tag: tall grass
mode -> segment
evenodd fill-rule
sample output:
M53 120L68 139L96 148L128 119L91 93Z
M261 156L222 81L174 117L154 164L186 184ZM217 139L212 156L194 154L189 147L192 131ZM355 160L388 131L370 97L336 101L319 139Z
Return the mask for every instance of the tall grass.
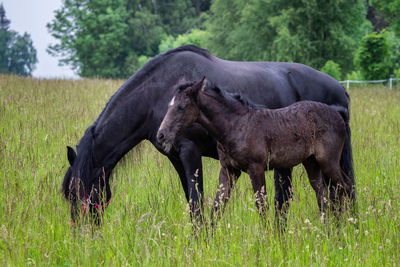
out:
M68 203L63 199L60 190L63 177L68 165L66 157L66 145L75 145L86 129L96 118L109 98L123 81L95 80L66 81L62 80L41 80L0 75L0 265L56 265L65 266L130 265L309 265L327 266L348 265L400 265L400 235L400 91L381 88L360 88L349 91L352 100L351 119L353 148L359 213L357 219L347 215L339 222L321 223L315 197L302 166L294 170L294 198L290 208L286 233L282 236L274 231L274 209L269 209L267 223L262 224L256 211L248 175L242 175L213 237L207 237L204 229L197 238L193 234L185 198L178 177L171 164L149 144L144 142L131 151L117 166L112 175L113 198L105 213L103 227L95 228L89 225L73 230L70 224ZM204 157L205 213L208 218L217 186L219 162ZM269 202L272 207L274 193L272 171L266 174Z

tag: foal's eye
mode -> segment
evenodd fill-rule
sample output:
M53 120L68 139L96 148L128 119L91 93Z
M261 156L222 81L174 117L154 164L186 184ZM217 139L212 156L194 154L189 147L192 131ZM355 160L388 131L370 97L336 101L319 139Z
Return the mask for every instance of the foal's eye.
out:
M183 111L185 108L185 106L181 105L179 105L178 108L178 110Z

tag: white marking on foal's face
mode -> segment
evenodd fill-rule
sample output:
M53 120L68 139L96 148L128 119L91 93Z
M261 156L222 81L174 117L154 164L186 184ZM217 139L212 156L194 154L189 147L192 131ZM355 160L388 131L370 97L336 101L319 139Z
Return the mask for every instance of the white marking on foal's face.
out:
M174 104L175 95L169 103L169 106L173 106Z

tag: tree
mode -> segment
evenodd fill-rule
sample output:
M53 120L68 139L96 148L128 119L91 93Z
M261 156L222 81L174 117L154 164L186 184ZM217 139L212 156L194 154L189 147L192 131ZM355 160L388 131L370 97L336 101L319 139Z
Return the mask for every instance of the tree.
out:
M127 76L123 72L125 61L129 55L128 44L129 46L127 18L128 20L128 14L124 5L126 0L84 0L65 0L64 5L61 9L56 11L56 16L54 20L46 26L55 38L60 40L60 43L49 46L48 51L51 55L55 55L64 57L60 61L61 65L68 64L78 71L79 75L86 77L100 77L115 78Z
M363 0L348 1L336 0L329 1L307 0L296 0L292 1L282 0L239 0L229 1L217 0L212 3L211 9L212 13L207 29L210 33L209 47L215 53L226 58L240 60L267 60L300 62L320 69L327 60L333 60L343 67L345 72L352 69L354 55L357 48L357 44L363 34L363 30L368 23L365 18L366 8Z
M236 58L232 52L234 48L238 43L233 42L233 36L240 24L240 20L242 11L246 4L246 0L234 0L230 1L218 0L214 0L211 5L210 9L211 15L209 19L206 23L206 28L209 33L209 37L207 41L207 47L217 56L227 59L244 59L242 58Z
M189 32L200 20L196 15L194 4L201 4L204 0L191 1L190 0L65 0L61 9L57 10L55 18L47 26L50 32L59 42L48 47L48 52L52 55L62 57L60 64L69 64L76 70L80 76L89 77L124 78L130 75L140 67L145 60L157 54L162 35L169 34L175 38L177 35Z
M389 26L389 24L386 20L385 15L382 11L379 10L375 7L371 5L369 0L367 0L366 3L367 9L367 13L366 18L370 21L373 26L373 31L379 32Z
M400 38L396 36L394 32L389 32L388 35L388 41L390 48L391 55L391 59L390 59L393 64L392 69L395 70L399 70L400 68Z
M0 4L0 73L10 73L25 76L31 75L34 69L37 62L36 52L29 34L25 33L21 36L16 31L9 30L10 20L6 19L5 10L2 4Z
M391 54L389 44L387 38L387 33L388 32L384 31L379 34L375 32L364 37L361 42L355 59L355 64L359 67L362 74L365 79L369 80L380 79L384 79L388 78L392 64L390 58Z
M8 30L10 24L10 20L7 19L6 16L5 10L3 5L4 4L0 3L0 30Z
M371 0L371 4L374 8L375 7L386 15L385 18L390 24L391 28L394 30L398 37L400 37L400 20L398 16L399 16L400 12L400 0Z

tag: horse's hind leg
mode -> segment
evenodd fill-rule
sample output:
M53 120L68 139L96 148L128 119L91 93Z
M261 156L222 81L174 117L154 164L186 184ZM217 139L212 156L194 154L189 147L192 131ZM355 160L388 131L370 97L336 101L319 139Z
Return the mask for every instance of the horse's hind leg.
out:
M268 207L266 199L267 197L266 192L265 173L264 166L260 164L256 164L256 165L251 166L247 171L251 179L251 181L256 201L255 202L258 210L263 221L264 219L265 221L265 212Z
M213 208L211 214L211 220L212 228L214 228L216 223L215 224L214 214L216 215L217 219L221 216L224 210L225 205L228 201L231 195L233 189L241 172L239 170L232 168L227 168L221 167L219 178L219 185L215 199Z
M331 207L341 210L341 209L346 197L350 197L352 192L352 185L349 178L346 176L344 176L342 171L340 168L339 162L332 163L336 161L320 160L319 164L326 180L325 183L330 185L334 187L336 192L336 196L331 196L331 201L336 202L336 198L339 202L339 207Z
M322 176L321 169L314 156L312 156L303 161L303 164L306 170L309 180L310 183L316 194L316 196L319 208L322 215L324 216L326 209L326 204L327 200L325 196L324 197L325 188Z
M286 225L286 217L288 209L290 204L289 202L292 197L293 193L292 182L292 169L291 168L287 169L274 169L275 195L275 216L276 224L282 231Z

